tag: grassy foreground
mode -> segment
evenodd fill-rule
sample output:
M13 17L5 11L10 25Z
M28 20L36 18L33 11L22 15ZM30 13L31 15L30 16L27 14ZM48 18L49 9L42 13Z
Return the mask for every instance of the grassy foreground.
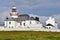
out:
M21 32L17 31L10 31L12 32L5 31L7 32L1 31L0 34L0 40L60 40L60 33L54 32L41 32L29 31L19 31Z

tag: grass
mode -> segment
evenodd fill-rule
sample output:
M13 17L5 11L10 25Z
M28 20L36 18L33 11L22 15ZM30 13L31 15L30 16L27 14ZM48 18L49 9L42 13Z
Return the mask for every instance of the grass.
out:
M10 32L6 31L1 31L0 34L0 40L60 40L60 33L58 32L43 32L37 31L39 32L35 31L37 32L33 31L19 31L21 32L17 31L8 31Z

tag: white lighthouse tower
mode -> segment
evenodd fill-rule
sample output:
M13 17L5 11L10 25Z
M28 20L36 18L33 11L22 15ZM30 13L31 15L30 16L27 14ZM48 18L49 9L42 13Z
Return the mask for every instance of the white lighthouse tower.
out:
M18 16L17 9L15 5L13 5L12 8L10 15L10 16L14 18L18 18Z

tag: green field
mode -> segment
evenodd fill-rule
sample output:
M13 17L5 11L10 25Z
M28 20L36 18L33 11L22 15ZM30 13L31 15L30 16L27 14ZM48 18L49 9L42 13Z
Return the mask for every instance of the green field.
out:
M1 31L0 34L0 40L60 40L60 33L54 32L41 32L29 31L19 31L21 32L17 31L13 31L9 32L8 31L4 32L6 31Z

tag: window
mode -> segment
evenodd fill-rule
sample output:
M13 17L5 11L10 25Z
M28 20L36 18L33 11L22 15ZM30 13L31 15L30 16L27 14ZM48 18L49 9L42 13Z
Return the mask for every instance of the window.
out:
M6 28L6 26L3 27Z
M22 22L20 22L20 25L22 25Z
M30 23L31 25L31 20Z
M39 23L38 21L37 24Z
M10 26L9 27L10 29Z
M12 27L13 29L13 26Z
M50 26L49 29L51 29Z
M16 9L12 9L12 12L16 12Z
M25 27L25 22L24 25Z
M11 24L11 22L8 23Z
M27 28L30 28L28 25Z

